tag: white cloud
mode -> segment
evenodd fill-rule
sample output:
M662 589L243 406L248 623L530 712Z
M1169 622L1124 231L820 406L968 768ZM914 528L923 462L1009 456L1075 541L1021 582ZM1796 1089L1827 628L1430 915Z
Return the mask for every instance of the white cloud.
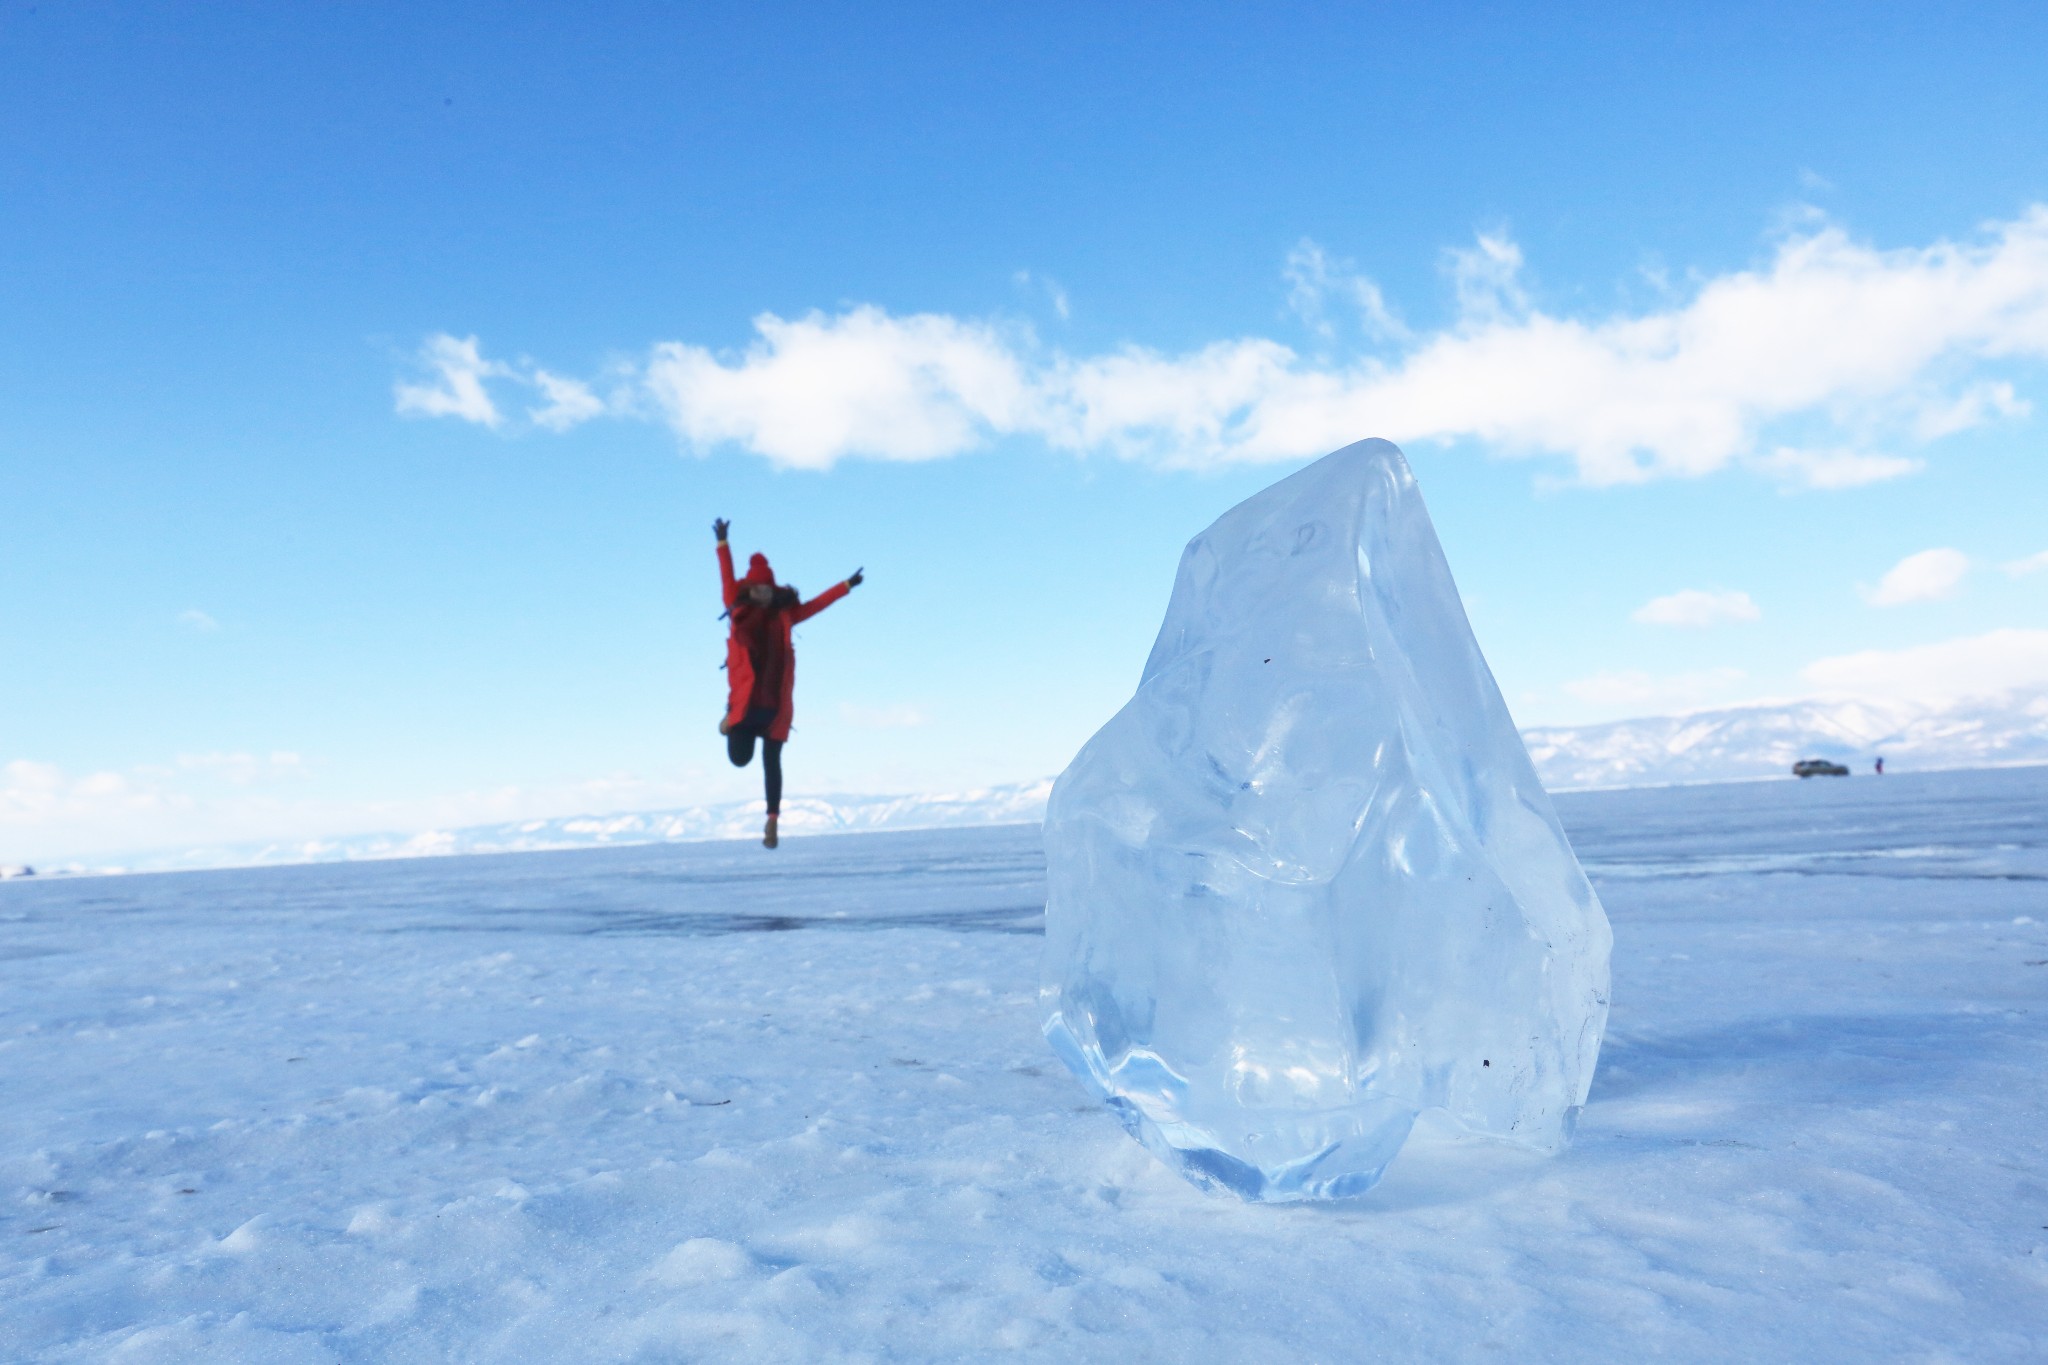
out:
M304 775L301 756L283 751L264 754L221 752L180 755L172 766L138 765L122 771L102 770L72 775L53 763L19 758L0 766L0 862L35 861L67 846L138 847L171 834L187 835L215 821L229 824L274 815L278 802L265 792L276 780Z
M1287 385L1294 352L1274 341L1217 342L1200 352L1172 358L1138 347L1087 361L1068 361L1050 380L1033 415L1042 434L1055 446L1081 451L1100 450L1169 467L1192 467L1228 462L1230 449L1244 447L1243 421L1268 395Z
M176 618L179 623L189 628L202 633L210 633L219 630L219 622L208 613L196 608L181 611Z
M447 334L435 334L423 344L417 360L430 373L426 382L398 382L394 391L397 411L402 414L452 417L490 427L499 426L503 417L485 386L485 379L511 373L506 366L482 358L477 337L457 338Z
M1731 690L1744 681L1746 674L1738 668L1725 667L1661 676L1638 670L1607 671L1565 683L1563 690L1581 702L1600 707L1686 709L1726 699Z
M1937 548L1907 556L1886 573L1875 588L1862 589L1866 600L1875 606L1891 606L1939 600L1952 596L1969 570L1970 560L1962 552L1951 548Z
M65 820L128 815L162 805L159 793L121 773L104 770L72 778L57 765L19 758L0 766L0 836Z
M1755 621L1761 617L1760 609L1745 591L1687 589L1653 599L1632 613L1632 619L1639 623L1686 627L1705 627L1725 622Z
M571 813L673 806L758 793L758 776L734 772L720 760L716 769L690 770L657 779L621 773L580 782L464 791L396 800L343 799L322 792L309 765L295 752L226 752L182 754L171 762L73 774L52 763L24 758L0 764L0 865L45 865L83 856L103 865L107 855L175 846L315 838L392 829L437 829Z
M1914 473L1924 467L1922 461L1913 458L1860 452L1848 449L1809 450L1780 446L1770 454L1749 461L1754 467L1787 481L1824 491L1861 486Z
M1366 335L1377 338L1401 339L1409 335L1408 330L1389 308L1377 283L1357 270L1351 261L1331 258L1319 244L1304 237L1288 255L1282 275L1289 285L1288 306L1316 335L1332 341L1339 330L1328 314L1332 297L1354 310Z
M1818 660L1802 671L1804 680L1824 690L1885 699L1924 702L1995 696L2019 689L2048 685L2048 629L1999 629L1986 634L1895 650L1870 650Z
M928 314L897 318L873 307L860 307L835 317L814 313L791 321L766 313L753 320L759 339L742 354L724 361L703 347L670 342L657 347L644 375L648 392L678 435L695 447L737 443L785 467L824 468L849 455L892 460L924 460L961 453L982 443L986 433L1022 431L1032 424L1034 398L1016 339L992 326Z
M31 806L44 800L63 787L63 773L57 765L24 759L11 761L0 768L0 809L16 806Z
M428 373L424 381L400 381L394 389L396 411L409 415L450 417L491 428L503 426L506 414L492 390L493 384L510 384L535 391L541 402L526 409L525 417L535 425L559 433L615 410L588 382L542 369L525 360L509 363L484 357L477 338L435 333L423 342L416 361ZM630 378L633 384L640 382L636 371ZM631 406L629 402L620 404L620 412Z
M529 409L528 416L535 424L559 433L603 414L607 405L589 386L581 381L555 375L544 370L534 370L530 382L539 389L546 402L542 406Z
M183 771L209 774L239 786L247 786L260 781L304 775L306 768L300 755L289 751L276 751L263 755L240 752L214 752L178 755L177 767Z
M1042 273L1035 274L1029 270L1017 270L1012 279L1019 289L1029 289L1035 284L1044 290L1048 301L1056 314L1063 322L1071 317L1070 299L1067 290L1055 279Z
M1924 405L1914 423L1914 434L1925 441L1975 427L1995 417L2020 417L2030 414L2031 405L2018 397L2011 383L1999 381L1975 384L1947 404L1937 401Z
M1607 485L1748 466L1819 488L1843 488L1910 473L1920 461L1869 446L1926 440L2030 409L2008 380L1984 375L1982 367L2048 359L2048 204L1989 227L1978 241L1880 250L1811 215L1790 226L1762 265L1705 279L1691 294L1643 311L1585 318L1544 312L1521 282L1522 250L1502 233L1445 255L1460 310L1452 324L1424 335L1404 332L1369 279L1305 241L1286 260L1290 303L1328 340L1331 299L1343 298L1396 352L1316 360L1265 337L1226 338L1174 354L1135 345L1081 357L1045 348L1022 327L934 314L894 315L872 305L790 319L761 314L753 343L734 356L680 341L657 345L636 378L643 398L693 448L733 444L786 466L824 468L842 458L929 459L966 452L1004 435L1184 467L1303 459L1370 434L1407 442L1474 439L1505 455L1564 457L1586 484ZM539 380L482 358L474 342L440 335L427 343L433 385L400 385L400 409L497 423L485 379Z
M2019 577L2048 569L2048 549L2035 554L2009 562L2002 566L2007 575Z
M1529 313L1530 301L1519 280L1524 258L1519 247L1503 232L1495 235L1479 234L1473 247L1451 249L1445 253L1446 267L1456 290L1460 311L1466 321L1493 322Z

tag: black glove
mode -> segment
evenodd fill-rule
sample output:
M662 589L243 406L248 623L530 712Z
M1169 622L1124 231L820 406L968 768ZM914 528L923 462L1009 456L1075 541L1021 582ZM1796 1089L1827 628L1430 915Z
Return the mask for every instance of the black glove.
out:
M864 576L864 569L858 569L845 581L849 589L857 587L863 582Z
M726 542L731 521L722 518L714 519L713 527L716 538L719 542Z

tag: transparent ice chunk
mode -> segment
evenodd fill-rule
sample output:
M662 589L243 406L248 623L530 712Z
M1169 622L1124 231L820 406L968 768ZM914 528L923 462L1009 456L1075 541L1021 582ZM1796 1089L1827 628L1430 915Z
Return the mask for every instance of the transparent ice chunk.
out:
M1341 1197L1370 1189L1402 1146L1421 1110L1440 1108L1465 1130L1552 1153L1564 1146L1588 1091L1606 1017L1610 926L1560 827L1475 640L1410 469L1393 444L1371 439L1333 453L1232 509L1186 547L1163 624L1135 695L1083 748L1054 786L1045 826L1050 887L1042 991L1046 1035L1062 1059L1150 1150L1194 1180L1262 1201Z

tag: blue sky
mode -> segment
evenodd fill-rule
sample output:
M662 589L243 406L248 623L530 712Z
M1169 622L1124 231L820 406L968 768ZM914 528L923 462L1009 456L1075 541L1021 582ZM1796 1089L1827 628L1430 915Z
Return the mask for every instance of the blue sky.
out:
M0 467L8 512L0 554L0 860L727 799L755 790L722 762L712 516L809 592L865 564L871 582L803 630L792 792L944 790L1053 773L1135 682L1183 542L1224 508L1335 444L1386 434L1409 450L1484 647L1520 721L1570 723L1838 689L1912 699L2048 679L2042 408L2048 394L2048 13L2037 6L1544 7L877 7L95 6L0 5Z

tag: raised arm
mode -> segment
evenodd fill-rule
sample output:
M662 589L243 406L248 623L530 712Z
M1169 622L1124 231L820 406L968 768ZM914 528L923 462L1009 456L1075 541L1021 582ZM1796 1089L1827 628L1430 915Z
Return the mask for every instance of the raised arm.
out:
M860 585L864 578L864 570L857 570L848 579L833 585L817 596L793 609L790 614L792 624L801 623L848 595L852 588Z
M730 522L722 518L713 521L717 544L717 555L720 569L722 602L729 609L737 597L737 584L734 572L732 556L727 538Z

